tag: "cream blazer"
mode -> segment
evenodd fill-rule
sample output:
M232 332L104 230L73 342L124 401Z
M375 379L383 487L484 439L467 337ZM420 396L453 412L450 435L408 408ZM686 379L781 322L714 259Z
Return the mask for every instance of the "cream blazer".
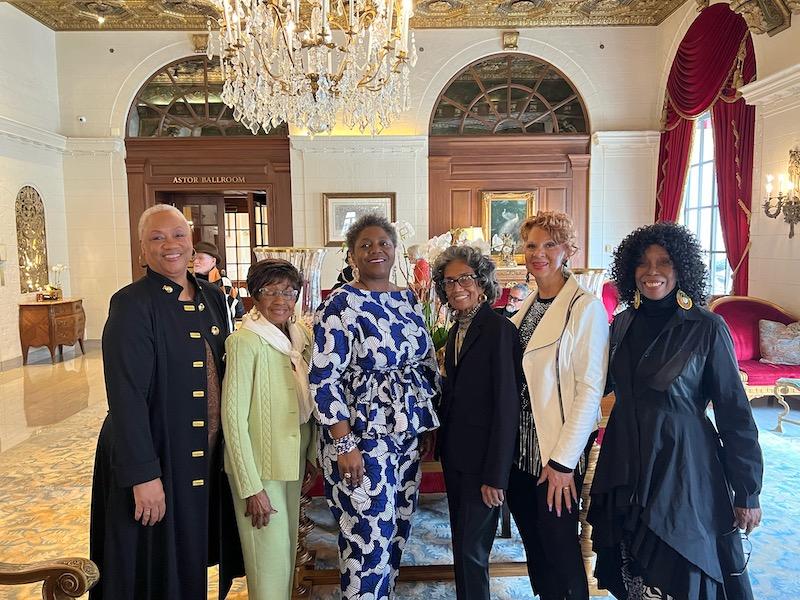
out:
M551 459L568 468L575 469L591 433L598 428L601 419L600 402L603 395L608 364L609 330L607 314L601 300L580 285L571 274L537 326L523 353L522 366L530 394L532 410L543 466ZM539 293L530 294L511 321L518 327Z
M263 489L263 480L296 481L304 476L300 469L301 437L295 379L289 357L275 349L253 331L241 328L226 339L226 371L223 383L221 415L225 441L224 467L230 478L234 493L243 499L255 494ZM306 450L306 460L316 464L317 424L313 416L307 424L312 428L311 442ZM310 335L304 328L307 342L303 354L308 362L311 354Z

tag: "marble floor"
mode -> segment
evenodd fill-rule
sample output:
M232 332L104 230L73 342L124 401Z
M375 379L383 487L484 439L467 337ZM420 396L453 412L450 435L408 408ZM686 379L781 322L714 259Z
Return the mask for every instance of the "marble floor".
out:
M68 556L88 556L88 511L94 448L98 430L106 412L101 353L97 343L88 343L86 356L65 349L64 360L53 365L46 351L31 352L29 365L0 373L0 562L22 563ZM796 501L800 488L795 477L800 459L800 426L786 425L784 435L771 432L778 410L758 400L754 406L767 466L762 504L765 512L764 524L753 536L751 571L757 600L774 600L800 597L796 584L800 552L797 530L800 525L800 507ZM415 531L403 558L406 564L447 563L451 561L445 499L439 495L424 496L415 518ZM335 566L334 525L323 501L315 500L310 513L318 525L310 540L322 567ZM455 599L454 587L448 583L404 583L398 586L399 599L423 597L438 600ZM526 578L492 578L492 598L526 600L533 598ZM498 540L493 555L497 560L522 560L521 543L516 535L510 540ZM0 588L0 598L11 600L42 598L38 587L32 585ZM316 587L312 597L318 600L339 598L335 586ZM229 598L237 600L247 598L245 581L239 580ZM210 568L209 598L216 597L216 572Z

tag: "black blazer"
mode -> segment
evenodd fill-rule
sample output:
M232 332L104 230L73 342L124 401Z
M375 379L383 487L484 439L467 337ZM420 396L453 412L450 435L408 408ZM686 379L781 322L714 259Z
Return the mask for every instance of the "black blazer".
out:
M488 303L482 306L471 323L461 349L458 365L455 364L455 339L458 326L453 326L449 333L445 357L445 372L440 413L441 426L438 433L438 448L444 467L465 473L481 475L483 484L502 489L507 487L517 439L520 409L521 365L521 350L517 328L507 319L495 313Z

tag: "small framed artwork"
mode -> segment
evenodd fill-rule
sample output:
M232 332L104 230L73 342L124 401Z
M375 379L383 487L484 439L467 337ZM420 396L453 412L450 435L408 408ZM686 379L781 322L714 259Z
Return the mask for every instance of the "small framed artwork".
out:
M485 239L492 246L492 255L503 255L507 259L512 254L518 265L524 263L524 258L519 230L523 222L535 213L535 191L530 191L482 191L483 221L482 226Z
M392 222L396 221L396 195L393 191L386 193L323 193L324 245L331 247L339 246L344 242L347 231L356 220L366 214L376 214L385 218Z

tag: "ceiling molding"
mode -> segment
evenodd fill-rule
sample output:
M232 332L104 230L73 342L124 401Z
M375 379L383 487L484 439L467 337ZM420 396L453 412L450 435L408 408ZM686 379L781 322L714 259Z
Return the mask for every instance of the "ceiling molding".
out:
M6 117L0 116L0 138L4 138L29 145L56 152L63 153L66 148L67 138L61 135L27 124Z
M739 90L748 104L762 107L767 110L773 105L780 103L787 99L794 101L800 99L800 65L795 65L746 85Z
M416 9L411 24L412 28L513 28L584 26L657 26L688 0L415 0ZM7 0L11 4L55 31L160 30L204 31L207 27L207 20L218 16L213 0ZM773 0L790 2L796 0ZM752 0L737 0L745 3Z
M652 130L646 130L644 131L601 131L595 132L592 136L592 143L599 146L608 147L643 148L649 149L659 144L660 140L660 132Z
M427 152L428 142L427 136L394 136L390 135L370 136L334 136L320 135L315 137L305 136L290 136L291 148L300 152L310 154L414 154Z

